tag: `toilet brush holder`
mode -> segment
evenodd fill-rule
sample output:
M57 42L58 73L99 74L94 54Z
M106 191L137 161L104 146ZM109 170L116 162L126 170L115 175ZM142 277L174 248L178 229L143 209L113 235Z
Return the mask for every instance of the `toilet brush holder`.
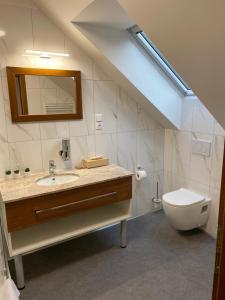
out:
M161 208L161 204L162 202L160 198L159 197L159 184L157 181L156 196L157 197L153 197L152 200L152 205L154 210L160 210Z
M152 202L153 208L156 210L160 210L161 208L161 203L162 203L161 199L153 197Z

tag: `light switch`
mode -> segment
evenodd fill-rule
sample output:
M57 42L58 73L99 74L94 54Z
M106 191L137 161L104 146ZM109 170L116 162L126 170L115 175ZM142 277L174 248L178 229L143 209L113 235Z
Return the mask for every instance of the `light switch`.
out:
M192 142L192 152L193 154L197 154L209 157L211 153L211 146L212 142L208 140L198 139L193 139Z
M96 122L102 122L102 119L103 115L101 114L96 114L95 117Z
M96 114L95 117L95 126L96 130L103 130L103 115L101 114Z

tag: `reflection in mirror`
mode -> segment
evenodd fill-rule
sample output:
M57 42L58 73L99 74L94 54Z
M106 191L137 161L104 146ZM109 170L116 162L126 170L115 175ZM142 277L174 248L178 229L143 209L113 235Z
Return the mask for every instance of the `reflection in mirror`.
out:
M7 72L11 107L12 119L14 122L55 120L78 119L82 119L81 79L80 76L80 71L52 70L40 69L32 69L12 67L7 67Z
M17 95L19 115L38 115L61 114L70 114L76 112L76 97L75 93L76 89L76 78L74 77L46 76L34 75L17 75L16 78Z

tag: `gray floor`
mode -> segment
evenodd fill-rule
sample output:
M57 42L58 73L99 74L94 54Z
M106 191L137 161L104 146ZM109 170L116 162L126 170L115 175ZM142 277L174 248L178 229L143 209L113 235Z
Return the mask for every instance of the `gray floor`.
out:
M119 227L115 226L80 238L24 257L26 287L21 294L21 300L70 300L74 299L85 300L137 300L141 299L158 300L206 300L211 299L211 295L215 246L215 241L203 232L196 230L186 233L179 233L172 229L163 213L149 214L129 222L128 227L128 237L129 243L127 249L120 249L119 244Z

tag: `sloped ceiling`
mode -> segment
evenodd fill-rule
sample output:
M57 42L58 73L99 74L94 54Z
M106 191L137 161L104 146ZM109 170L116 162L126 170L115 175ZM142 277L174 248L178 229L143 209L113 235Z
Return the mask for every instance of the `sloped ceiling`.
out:
M225 54L225 0L200 0L196 1L166 0L141 0L137 1L131 0L118 0L118 1L133 21L140 26L184 79L221 125L225 128ZM90 4L94 0L66 0L62 1L58 0L35 0L35 3L46 13L50 16L72 37L76 37L77 41L85 42L74 27L71 22L82 10Z
M137 1L129 0L118 0L128 14L145 32L189 85L196 94L225 129L225 28L225 0L199 0L195 1L191 0L187 1L175 0L141 0Z

